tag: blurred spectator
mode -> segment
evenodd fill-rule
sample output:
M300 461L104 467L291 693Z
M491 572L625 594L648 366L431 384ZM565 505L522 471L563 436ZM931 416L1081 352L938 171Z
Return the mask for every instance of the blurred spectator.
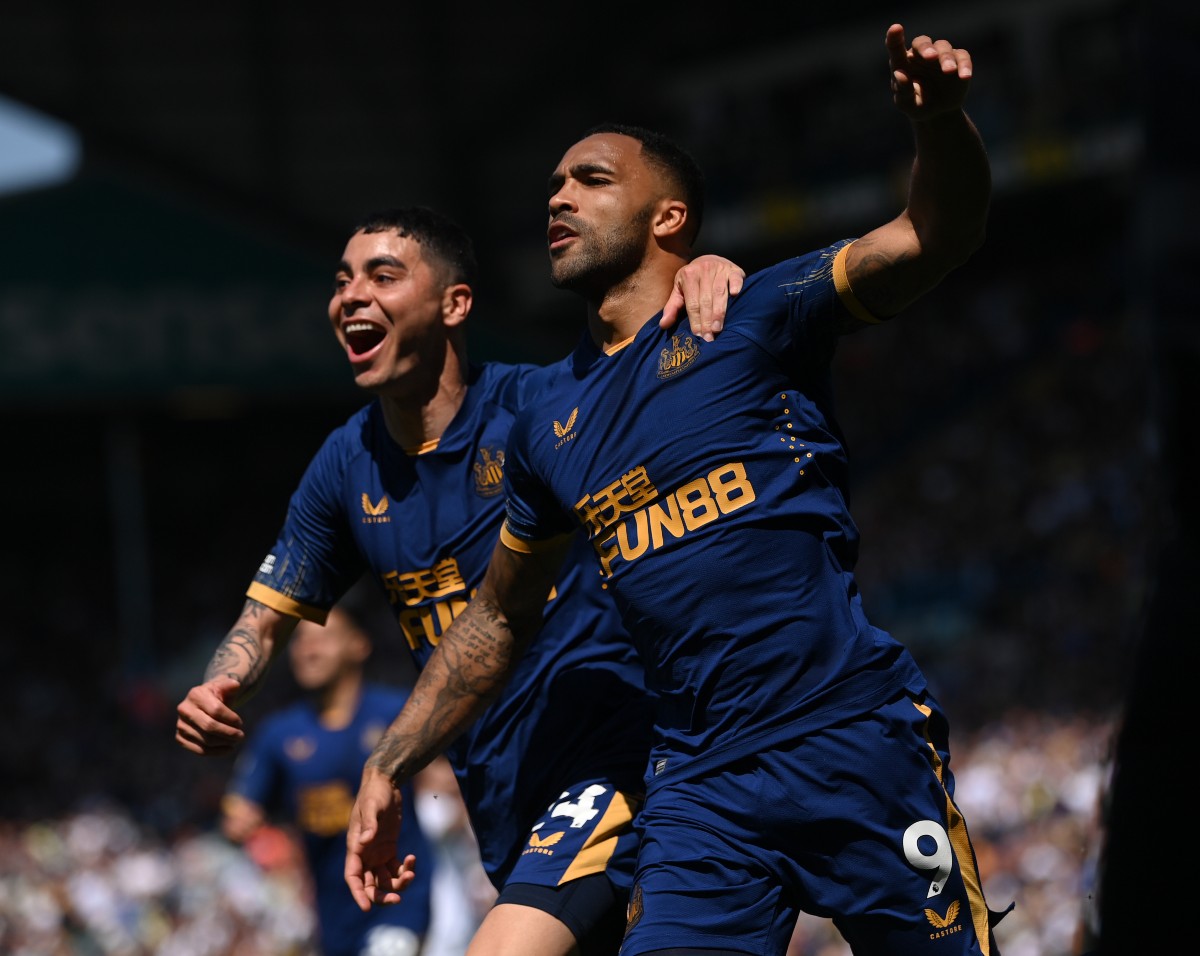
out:
M222 805L222 830L233 841L244 844L253 859L269 868L284 845L270 822L273 818L297 832L309 867L322 956L417 956L430 925L432 886L437 864L415 810L405 815L396 850L400 856L416 855L416 876L397 905L360 910L343 881L347 829L364 762L407 699L407 692L368 681L365 667L374 645L354 605L345 601L331 609L324 625L301 620L286 647L292 676L304 697L271 713L250 731L239 753ZM416 807L414 787L403 787L405 806Z
M478 849L458 783L448 760L439 758L415 778L416 812L423 828L434 845L433 923L421 956L461 956L496 897L496 893L480 861Z

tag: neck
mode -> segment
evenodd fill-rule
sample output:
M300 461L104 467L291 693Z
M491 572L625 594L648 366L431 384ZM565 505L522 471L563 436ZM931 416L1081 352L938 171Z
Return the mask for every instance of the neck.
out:
M688 261L684 258L665 254L650 262L645 262L636 272L605 290L598 302L588 301L588 327L594 341L603 349L608 349L632 337L663 308L671 294L677 272Z
M345 728L352 721L358 705L362 686L362 676L360 671L343 675L329 686L317 692L314 697L320 723L326 728L335 730Z
M392 439L403 448L412 449L440 438L464 402L467 391L467 371L465 358L453 352L444 364L436 381L431 383L422 391L399 394L388 392L379 396L387 429Z

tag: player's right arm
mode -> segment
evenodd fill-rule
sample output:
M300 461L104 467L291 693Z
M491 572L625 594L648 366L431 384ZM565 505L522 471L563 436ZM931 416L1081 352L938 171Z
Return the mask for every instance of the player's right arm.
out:
M266 675L270 662L285 645L296 625L297 618L276 611L252 599L248 598L236 623L216 649L206 669L203 682L191 688L177 708L176 742L185 749L201 755L217 755L229 753L240 745L245 736L241 716L232 708L253 696Z
M406 704L375 747L365 765L347 833L346 883L361 909L398 902L402 891L411 880L410 867L398 856L398 842L402 812L400 788L464 732L500 693L531 639L540 628L547 599L567 549L567 538L532 551L516 550L498 541L479 591L448 628L421 673Z

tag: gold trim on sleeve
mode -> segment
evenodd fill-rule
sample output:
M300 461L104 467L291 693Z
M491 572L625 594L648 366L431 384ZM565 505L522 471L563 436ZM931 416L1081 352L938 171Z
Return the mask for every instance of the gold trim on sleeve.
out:
M510 531L506 522L501 528L500 539L502 544L510 550L521 554L535 554L558 548L563 541L572 537L575 532L569 532L563 535L538 541L530 541L519 538Z
M326 624L327 610L303 604L258 582L251 582L246 592L246 596L282 614L301 618L322 625Z
M833 276L836 290L840 299L849 312L861 321L873 324L880 324L883 320L873 315L856 297L851 287L847 273L845 259L849 249L853 243L848 243L837 252L833 265Z

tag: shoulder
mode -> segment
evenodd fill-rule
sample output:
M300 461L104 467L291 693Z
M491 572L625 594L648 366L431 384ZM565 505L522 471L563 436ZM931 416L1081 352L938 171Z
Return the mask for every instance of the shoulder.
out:
M370 462L377 456L373 454L389 441L381 407L378 401L373 401L349 417L344 423L331 431L326 437L310 462L309 477L328 483L330 488L336 488L341 480L361 462Z
M373 400L353 413L340 425L336 427L327 434L313 459L320 460L343 459L352 457L371 444L375 433L384 427L381 409L378 400Z
M853 306L852 297L845 279L844 252L852 243L853 239L843 239L826 246L781 261L748 276L741 292L730 304L727 330L740 332L768 346L771 351L805 342L812 344L817 338L828 345L846 330Z
M580 345L566 357L548 366L539 391L523 408L514 425L512 441L525 440L533 434L549 439L551 446L571 432L581 395L589 389L601 388L593 374L610 366L613 356L605 356L586 333ZM658 332L657 323L648 322L647 327L652 326Z
M528 363L511 364L503 363L486 363L474 368L470 381L470 387L479 389L493 402L515 411L522 407L547 384L552 374L551 367Z
M780 293L786 296L796 296L824 285L835 286L835 266L840 252L852 243L853 239L843 239L829 245L781 261L749 275L745 281L743 291L734 301L735 305L743 300L752 301L755 297Z
M530 408L538 409L552 405L558 395L577 386L586 366L578 350L563 358L540 368L528 381L528 396L522 410Z

